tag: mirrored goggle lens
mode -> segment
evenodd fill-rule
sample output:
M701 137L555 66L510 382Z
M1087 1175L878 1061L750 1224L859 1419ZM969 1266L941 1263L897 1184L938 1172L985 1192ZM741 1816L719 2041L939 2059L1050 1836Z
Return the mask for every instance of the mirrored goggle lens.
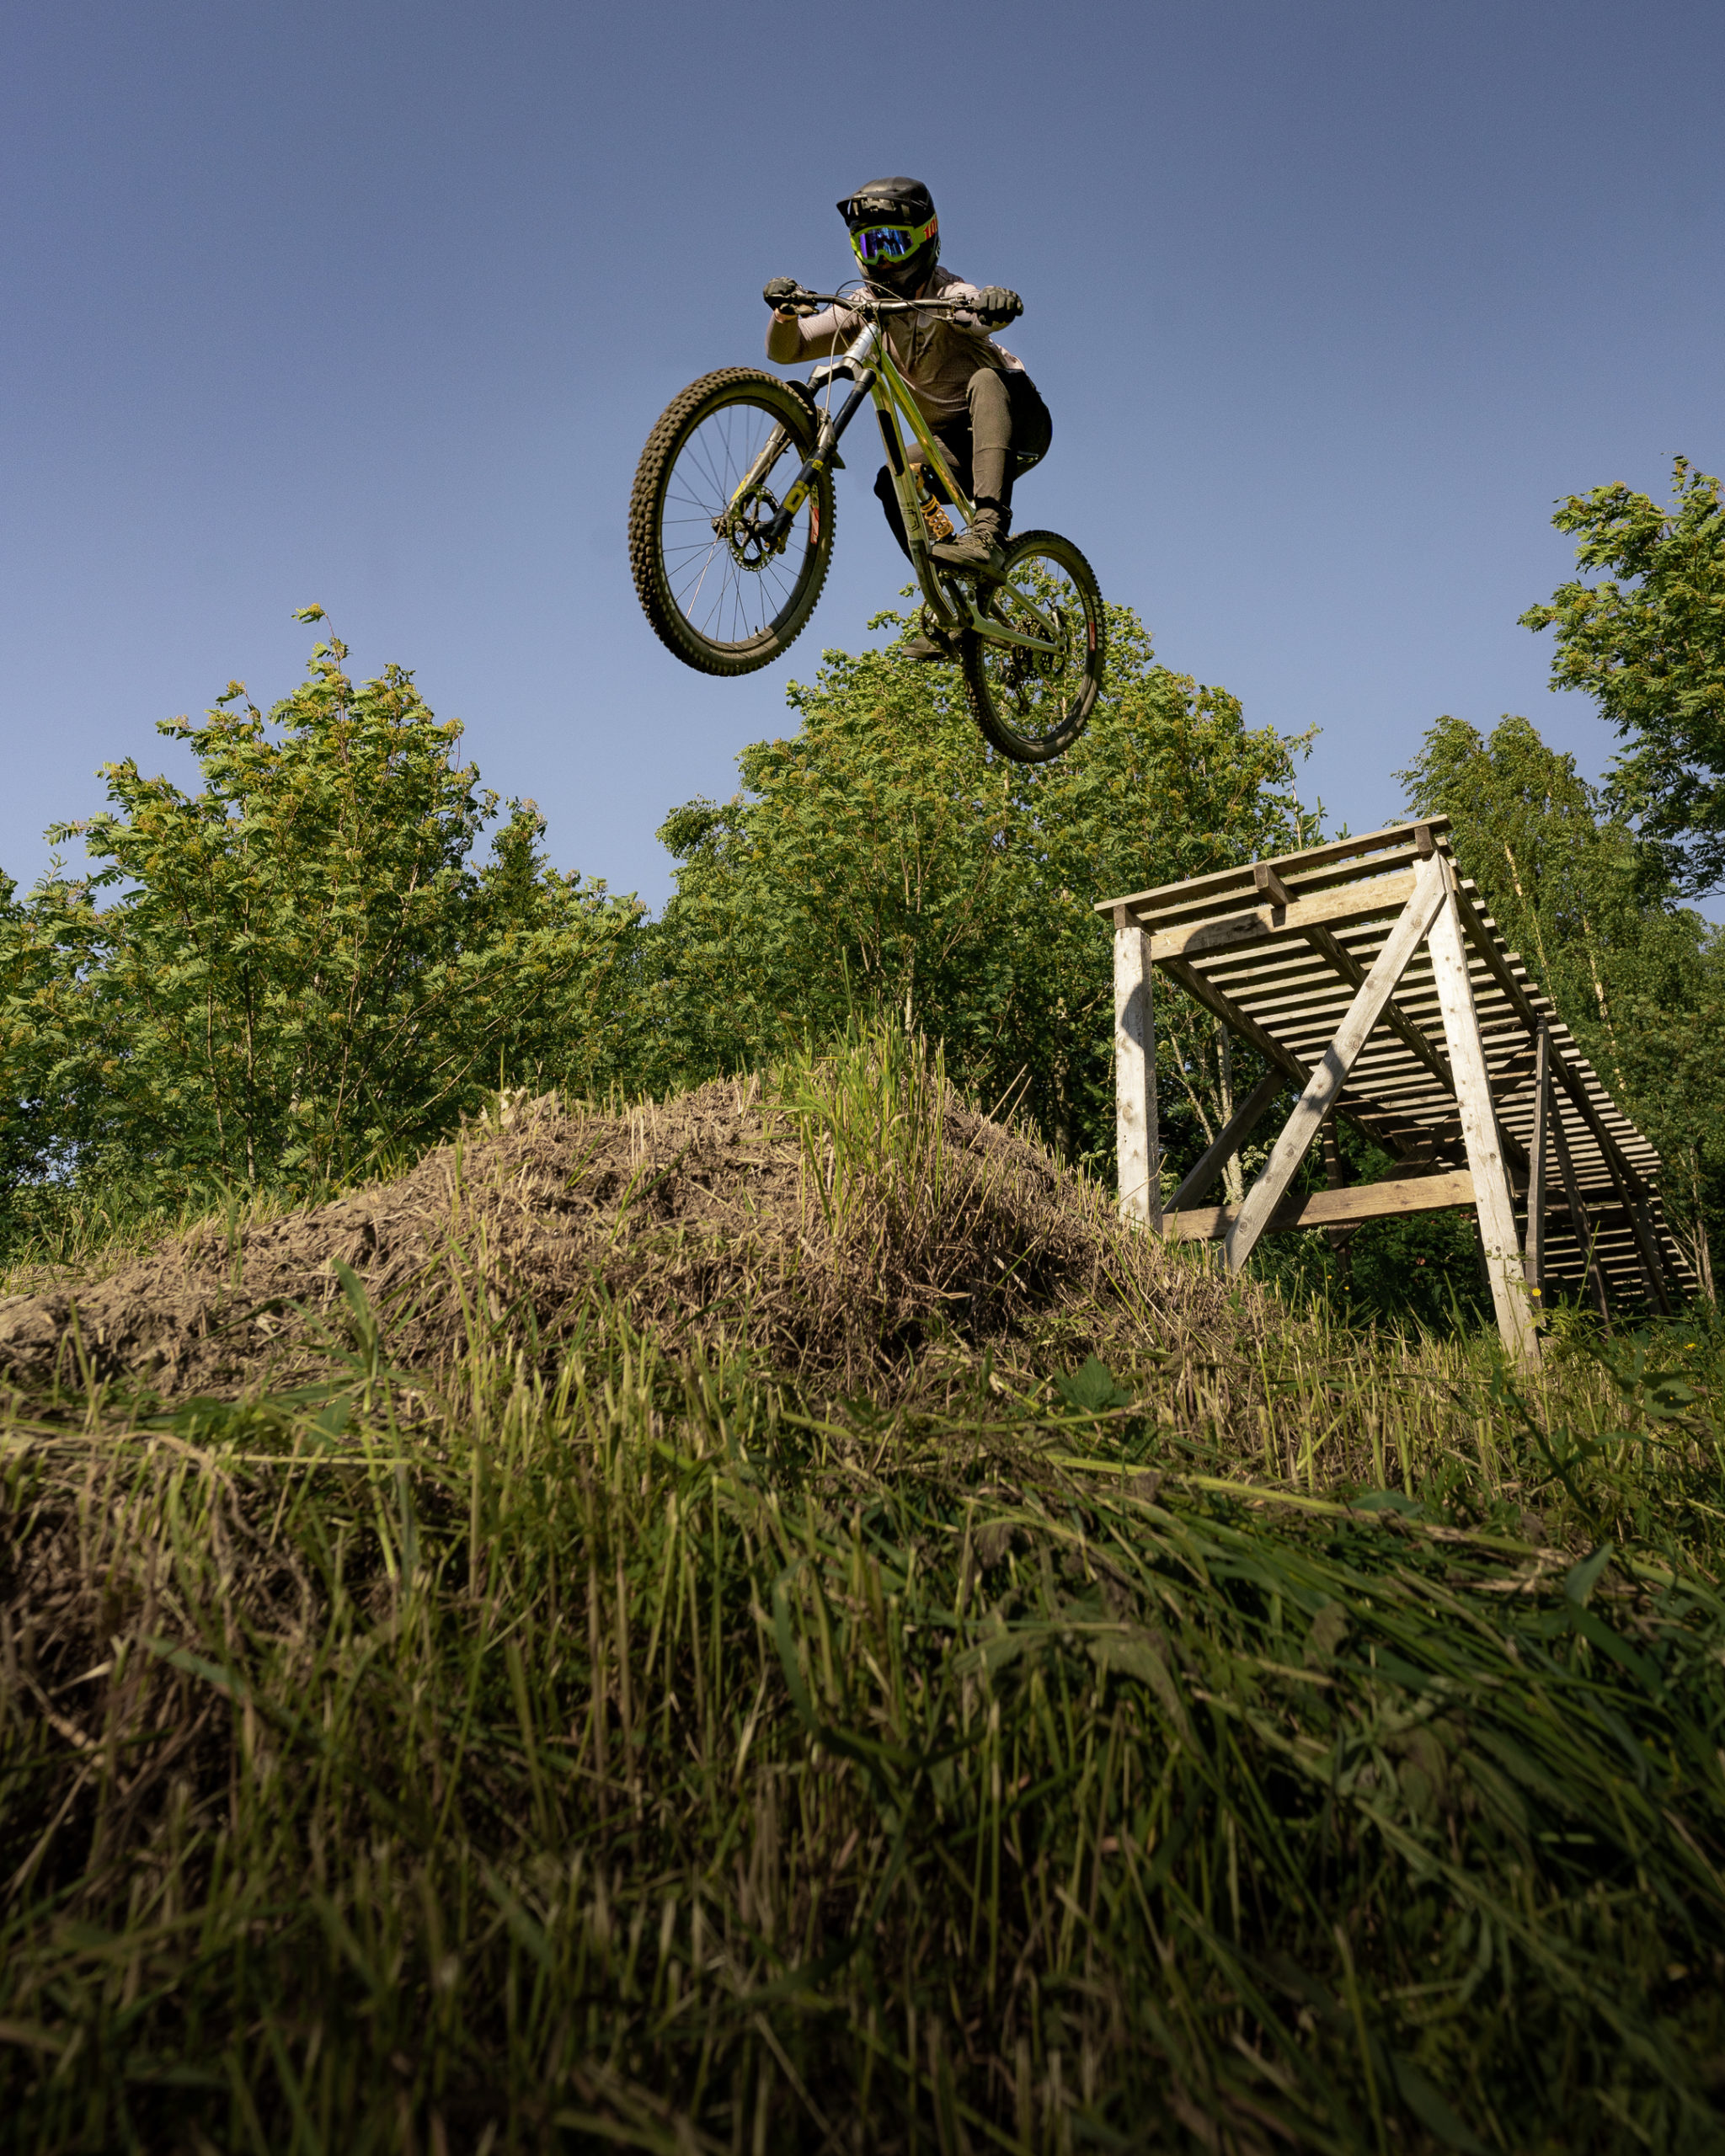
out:
M894 226L868 227L852 234L852 244L857 255L865 265L903 259L916 251L921 234L914 229Z

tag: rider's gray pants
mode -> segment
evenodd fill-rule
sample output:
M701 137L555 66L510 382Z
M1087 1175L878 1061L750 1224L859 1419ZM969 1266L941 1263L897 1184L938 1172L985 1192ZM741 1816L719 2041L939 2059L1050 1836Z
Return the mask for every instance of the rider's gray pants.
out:
M997 510L1002 537L1010 529L1013 480L1042 460L1052 440L1052 420L1046 406L1027 373L983 367L972 375L968 384L968 409L930 428L953 465L953 476L980 509L987 507ZM908 557L909 551L889 468L882 466L873 487L899 547Z

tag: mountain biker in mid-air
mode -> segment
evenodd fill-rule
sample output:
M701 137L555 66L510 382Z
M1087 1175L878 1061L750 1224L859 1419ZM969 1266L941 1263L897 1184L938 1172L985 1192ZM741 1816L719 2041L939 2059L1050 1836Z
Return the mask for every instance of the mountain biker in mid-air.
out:
M954 478L973 496L976 512L966 531L931 550L943 565L986 578L1002 566L1001 546L1009 533L1013 482L1047 454L1053 425L1046 406L1021 362L988 337L984 324L1009 322L1023 312L1018 295L1001 286L975 287L939 264L938 222L930 192L921 182L900 175L869 183L838 203L866 284L885 298L975 300L972 315L916 314L889 318L885 330L894 358L930 429L953 462ZM763 291L774 311L766 340L767 357L781 366L822 358L849 347L861 326L857 317L840 306L801 317L791 305L800 288L793 278L773 278ZM873 487L900 550L910 554L891 472L883 464ZM921 634L905 646L907 655L923 662L954 659L958 650L946 636Z

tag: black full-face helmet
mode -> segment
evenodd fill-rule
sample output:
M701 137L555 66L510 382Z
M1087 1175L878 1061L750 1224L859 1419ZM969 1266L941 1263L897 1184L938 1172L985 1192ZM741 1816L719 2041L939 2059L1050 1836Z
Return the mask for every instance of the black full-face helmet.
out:
M905 298L915 295L928 275L939 257L938 222L930 191L923 183L903 175L868 183L836 205L849 229L852 248L867 280Z

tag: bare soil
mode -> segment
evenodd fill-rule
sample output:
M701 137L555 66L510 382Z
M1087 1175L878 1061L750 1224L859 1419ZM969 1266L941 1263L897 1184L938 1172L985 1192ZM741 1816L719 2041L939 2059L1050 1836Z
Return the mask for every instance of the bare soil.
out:
M481 1342L553 1366L572 1334L606 1300L672 1348L742 1340L772 1366L834 1394L856 1390L884 1402L975 1381L975 1358L988 1348L1000 1368L1048 1372L1093 1352L1116 1368L1241 1353L1265 1322L1262 1299L1117 1224L1103 1195L1019 1135L948 1099L938 1192L880 1177L834 1212L795 1123L748 1081L718 1081L662 1105L611 1114L571 1112L553 1098L530 1102L429 1154L408 1174L312 1209L235 1225L209 1221L99 1279L65 1281L0 1300L0 1380L27 1401L114 1380L160 1398L234 1397L325 1377L366 1352L430 1382Z

